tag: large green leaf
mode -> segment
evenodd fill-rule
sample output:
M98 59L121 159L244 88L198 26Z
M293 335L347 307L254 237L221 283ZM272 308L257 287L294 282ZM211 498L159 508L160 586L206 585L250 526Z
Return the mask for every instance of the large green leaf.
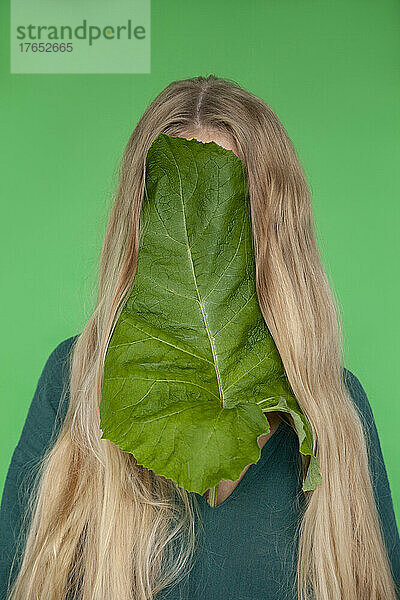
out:
M294 397L278 351L260 310L255 287L255 268L247 182L243 163L234 153L213 142L208 143L160 134L152 144L146 157L145 188L140 224L140 241L137 270L133 287L113 331L105 358L103 387L100 408L102 436L136 457L138 463L175 482L184 489L202 494L224 479L237 480L245 466L258 461L261 452L256 439L270 430L265 412L278 410L292 414L298 436L300 453L312 456L303 490L314 489L320 481L317 458L312 454L313 440L311 427Z

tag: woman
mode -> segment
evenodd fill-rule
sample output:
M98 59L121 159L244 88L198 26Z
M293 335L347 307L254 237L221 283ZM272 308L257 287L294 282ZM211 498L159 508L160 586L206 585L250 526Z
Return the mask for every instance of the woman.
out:
M339 310L322 267L315 238L310 196L306 179L284 127L267 104L232 81L211 76L171 82L147 108L133 132L124 153L119 182L101 254L97 307L83 332L58 344L46 363L8 474L2 501L3 587L15 576L9 600L79 598L83 600L210 598L332 600L396 600L400 575L400 546L389 485L372 412L361 384L351 372L342 368L342 348ZM104 360L109 336L134 281L137 260L139 219L144 187L144 158L152 142L161 132L181 138L213 141L241 157L247 169L258 274L257 293L263 316L275 341L293 391L314 432L322 480L313 492L302 492L298 484L298 445L291 425L280 412L268 413L271 430L259 440L263 458L244 469L238 481L223 481L218 487L218 506L212 508L201 498L160 477L153 478L131 455L99 436L99 407ZM37 462L35 486L29 483L22 498L20 484L32 470L32 462ZM14 538L28 522L26 545L14 546ZM20 563L15 570L10 561L20 555Z

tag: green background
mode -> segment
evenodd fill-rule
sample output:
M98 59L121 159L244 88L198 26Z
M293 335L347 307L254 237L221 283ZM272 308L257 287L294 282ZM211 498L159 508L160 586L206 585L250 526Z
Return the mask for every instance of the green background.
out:
M231 78L269 103L287 129L310 183L323 263L342 308L345 343L345 365L359 378L369 398L376 421L398 521L400 512L399 426L400 422L399 339L399 168L399 45L399 0L316 1L272 0L204 0L199 2L151 0L151 73L134 75L9 75L9 6L1 2L1 79L0 84L2 233L1 237L2 305L0 460L1 490L13 451L18 441L41 370L52 349L65 338L80 332L92 312L98 259L119 161L130 135L145 107L171 80L210 74Z

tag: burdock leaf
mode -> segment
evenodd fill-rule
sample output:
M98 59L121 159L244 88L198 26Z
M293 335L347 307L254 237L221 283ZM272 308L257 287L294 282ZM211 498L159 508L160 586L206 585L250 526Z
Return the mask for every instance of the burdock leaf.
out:
M153 142L146 156L145 187L140 223L140 237L137 269L134 284L113 331L105 358L100 417L101 436L134 455L138 463L157 474L173 480L184 489L201 494L224 479L237 480L246 465L256 463L261 455L256 439L270 430L266 415L267 411L284 411L292 416L299 440L299 452L312 457L303 489L314 489L320 481L317 458L312 455L313 441L311 426L301 410L291 389L278 351L260 310L255 286L255 266L247 182L244 165L235 153L212 142L208 143L160 134Z

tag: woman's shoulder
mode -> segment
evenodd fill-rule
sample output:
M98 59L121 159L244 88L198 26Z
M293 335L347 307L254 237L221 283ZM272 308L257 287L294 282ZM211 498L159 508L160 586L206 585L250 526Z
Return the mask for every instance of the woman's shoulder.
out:
M41 375L41 379L48 381L52 381L55 383L63 383L69 372L69 362L75 341L79 338L79 334L63 339L49 354Z
M360 381L356 375L347 368L343 367L343 375L346 385L350 388L349 392L350 391L357 395L357 396L361 396L365 394L365 392L362 386Z
M348 369L343 367L343 379L353 401L362 419L364 425L368 430L374 422L374 415L366 392L359 378L352 372Z
M43 410L47 410L51 409L54 414L58 413L61 397L65 398L63 392L68 387L70 371L70 357L75 342L79 336L78 334L64 339L53 348L49 354L42 369L37 385L35 396L32 402L33 406L38 403Z
M79 336L79 334L76 334L65 339L60 342L52 351L49 356L48 361L50 367L59 365L64 362L68 359L73 348L75 342Z

